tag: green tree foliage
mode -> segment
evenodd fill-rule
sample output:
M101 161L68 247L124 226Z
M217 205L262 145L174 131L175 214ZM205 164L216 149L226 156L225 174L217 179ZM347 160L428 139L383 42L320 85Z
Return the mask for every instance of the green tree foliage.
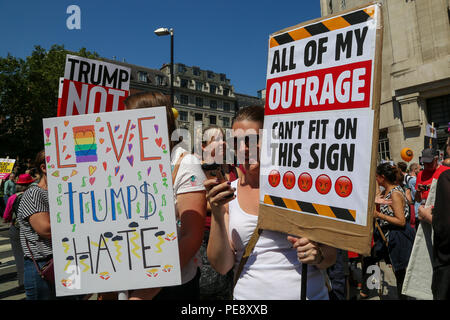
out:
M48 51L40 46L35 46L32 54L25 59L17 58L9 54L5 57L0 57L0 157L8 156L12 158L18 156L33 159L37 152L44 147L42 119L56 116L59 84L59 79L64 73L66 54L72 54L88 58L99 59L99 55L95 52L91 52L83 48L76 52L69 51L60 45L53 45Z

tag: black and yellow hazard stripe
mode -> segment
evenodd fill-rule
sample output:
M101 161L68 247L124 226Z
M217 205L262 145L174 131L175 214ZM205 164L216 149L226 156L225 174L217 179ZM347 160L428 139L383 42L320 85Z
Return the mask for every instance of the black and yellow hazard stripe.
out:
M274 206L285 208L297 211L320 215L339 219L348 221L355 222L356 216L356 211L354 210L318 204L295 200L268 195L264 195L264 203L269 205Z
M373 6L370 7L326 20L297 29L290 31L271 37L269 42L270 48L280 45L299 40L323 33L334 30L336 30L367 21L368 20L373 18L375 10Z

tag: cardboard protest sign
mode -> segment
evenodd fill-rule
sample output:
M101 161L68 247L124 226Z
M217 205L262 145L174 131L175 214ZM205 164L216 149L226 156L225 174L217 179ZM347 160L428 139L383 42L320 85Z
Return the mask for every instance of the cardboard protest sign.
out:
M12 171L16 160L14 159L0 158L0 179L6 179L6 178Z
M131 69L123 66L92 59L84 58L72 55L66 55L66 63L63 84L60 83L60 92L58 102L58 116L74 115L112 111L123 110L125 109L123 101L129 94L129 88Z
M153 108L43 119L48 184L52 241L55 271L56 291L58 296L176 285L181 283L176 223L171 174L168 133L165 107Z
M419 224L405 274L402 290L402 294L404 294L417 299L428 300L433 300L432 283L434 264L433 242L434 236L432 225L424 221ZM425 208L434 207L436 197L437 179L433 179L431 184L429 193L425 203Z
M437 141L437 132L435 127L434 129L434 123L431 124L433 125L427 124L426 125L426 131L424 137L424 146L425 150L427 148L436 149L438 148Z
M259 228L280 231L301 236L336 247L369 255L372 230L373 201L375 193L375 173L378 135L381 40L381 16L380 5L374 4L309 22L277 32L270 37L268 59L264 132L261 154L261 172Z

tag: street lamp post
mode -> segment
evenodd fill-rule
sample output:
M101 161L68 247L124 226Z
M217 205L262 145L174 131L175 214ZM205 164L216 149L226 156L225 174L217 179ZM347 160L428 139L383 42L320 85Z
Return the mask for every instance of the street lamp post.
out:
M155 35L161 36L170 35L171 37L171 55L170 70L171 84L170 88L170 92L172 107L174 106L174 85L173 87L174 79L174 33L173 28L167 29L169 28L159 28L154 31Z

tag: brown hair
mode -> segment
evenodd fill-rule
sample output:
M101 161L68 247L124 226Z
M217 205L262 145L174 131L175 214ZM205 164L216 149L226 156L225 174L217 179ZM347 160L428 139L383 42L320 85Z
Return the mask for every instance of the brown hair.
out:
M392 184L399 184L401 185L403 180L403 176L400 169L397 167L392 165L388 162L377 165L376 172L378 175L383 176Z
M397 162L397 166L402 172L406 172L407 168L407 164L404 162Z
M174 143L171 140L172 133L176 130L176 124L175 117L172 110L172 105L171 101L169 97L159 92L141 92L139 93L133 94L127 97L124 101L127 110L164 106L166 107L167 120L168 132L170 144L170 148L172 148Z
M35 160L34 165L40 177L41 177L46 174L42 171L41 166L43 163L45 166L45 149L44 149L37 153Z
M252 106L245 107L241 109L239 109L233 121L233 123L246 120L249 121L260 122L262 125L264 122L264 107L256 105L252 105Z

